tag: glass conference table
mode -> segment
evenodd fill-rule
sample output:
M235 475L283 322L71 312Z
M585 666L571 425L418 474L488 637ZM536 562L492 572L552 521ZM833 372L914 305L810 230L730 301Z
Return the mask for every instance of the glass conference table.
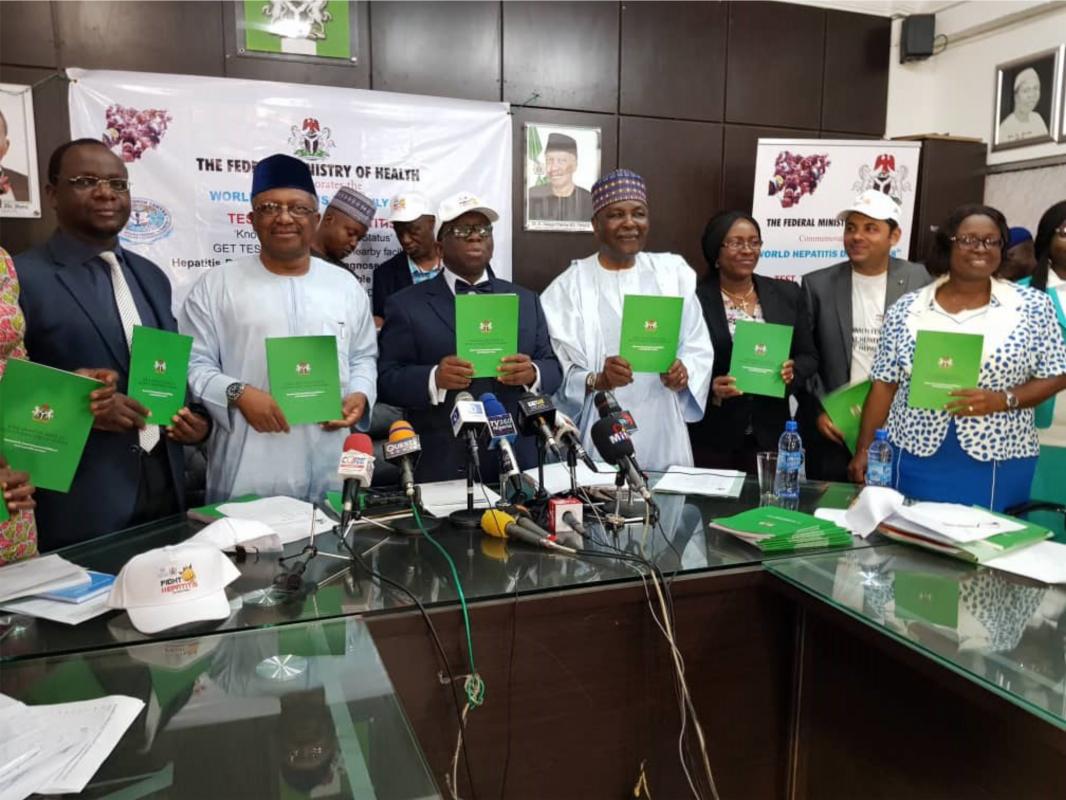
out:
M506 543L475 530L457 529L446 523L433 535L454 560L467 600L477 601L640 580L630 563L610 557L613 548L643 556L655 563L664 574L687 574L760 564L769 559L756 548L706 526L711 519L734 514L758 504L758 483L751 477L736 500L656 493L661 523L647 533L642 525L631 525L605 543L603 530L594 525L585 547L604 553L603 557L577 557ZM349 560L334 532L315 537L320 554L307 565L303 589L291 593L274 588L274 578L282 571L276 555L258 557L253 554L235 562L242 576L227 588L233 613L222 623L174 629L149 637L135 631L124 612L112 612L75 626L21 617L19 626L0 638L0 663L37 656L84 652L146 641L376 613L414 607L408 595L382 584ZM359 526L348 540L371 568L406 588L427 607L455 605L458 600L450 569L438 550L423 537L388 533L372 526ZM135 554L185 540L203 525L175 516L57 551L70 561L89 569L114 574ZM801 488L800 508L809 511L820 506L845 507L856 491L852 485L809 482ZM285 555L299 554L304 542L286 546ZM867 548L872 542L855 539L852 547Z

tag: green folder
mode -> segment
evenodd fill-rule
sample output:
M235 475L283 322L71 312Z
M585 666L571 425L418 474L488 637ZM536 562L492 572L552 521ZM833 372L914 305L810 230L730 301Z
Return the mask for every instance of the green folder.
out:
M518 354L518 296L514 294L488 294L466 293L455 296L456 355L472 364L475 378L498 377L497 369L502 358Z
M151 411L154 424L168 425L173 417L185 404L189 360L193 337L144 326L135 326L132 337L128 394Z
M619 350L619 355L628 361L634 372L662 374L668 371L676 359L680 334L683 299L679 297L648 295L626 295L624 299Z
M982 358L983 336L975 334L950 333L920 330L917 335L908 401L910 407L941 410L951 401L950 392L977 387Z
M187 512L187 517L193 520L209 523L222 519L225 515L218 510L218 506L229 503L234 503L249 502L260 499L259 495L251 494L236 497L216 503L188 509Z
M290 425L311 424L340 419L342 415L342 403L336 338L332 336L297 336L266 338L266 355L271 394L277 402Z
M738 320L734 333L732 355L729 374L736 379L736 388L745 393L779 397L785 397L786 386L781 375L782 364L789 359L793 331L792 327L779 324Z
M708 525L713 528L726 532L768 553L790 552L796 550L819 547L848 546L852 540L850 534L844 529L827 520L823 520L806 513L775 507L757 507L729 517L713 519Z
M953 628L958 625L959 583L954 577L896 569L893 584L896 616L902 619L913 619Z
M93 421L89 395L102 385L99 381L31 362L12 358L8 362L3 381L3 403L0 407L0 449L13 469L27 471L36 487L62 492L68 491L80 461Z
M843 433L845 442L850 451L854 454L856 451L863 406L872 384L869 380L839 389L822 398L822 407L836 427Z

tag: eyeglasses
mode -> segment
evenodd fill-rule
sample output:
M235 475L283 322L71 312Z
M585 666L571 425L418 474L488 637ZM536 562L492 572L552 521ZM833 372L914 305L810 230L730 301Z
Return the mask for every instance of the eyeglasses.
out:
M972 235L964 235L951 237L951 241L955 243L961 248L967 250L977 250L982 246L988 250L1001 248L1003 243L1001 238L995 237L985 237L983 238Z
M113 192L120 193L125 193L129 191L131 182L127 179L117 178L101 178L94 176L76 176L66 179L68 183L75 187L75 189L82 191L94 190L102 186L107 185Z
M738 239L729 239L722 242L722 248L732 252L739 252L746 248L750 249L754 252L760 252L763 242L759 239L750 239L746 240Z
M493 228L489 223L484 225L456 225L452 227L447 231L447 235L463 240L465 240L475 235L479 238L488 238L492 236Z
M253 213L265 219L270 219L278 216L287 211L290 216L296 219L304 219L316 213L316 209L305 205L298 205L290 206L286 204L282 204L270 202L265 202L253 208Z

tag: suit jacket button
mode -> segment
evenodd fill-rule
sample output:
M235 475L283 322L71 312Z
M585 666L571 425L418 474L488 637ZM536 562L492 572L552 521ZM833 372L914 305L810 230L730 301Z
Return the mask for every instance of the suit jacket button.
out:
M132 454L139 454L140 448L141 447L137 444L133 445L131 445L129 449Z

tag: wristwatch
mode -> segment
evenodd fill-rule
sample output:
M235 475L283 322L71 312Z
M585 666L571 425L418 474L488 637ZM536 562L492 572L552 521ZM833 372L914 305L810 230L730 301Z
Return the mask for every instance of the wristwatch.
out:
M1019 407L1019 401L1016 395L1012 391L1008 390L1004 392L1006 400L1006 406L1008 410L1017 410Z
M586 395L595 391L595 386L598 379L598 373L590 371L586 376L585 387Z
M246 384L242 382L234 382L229 385L226 390L226 394L227 400L230 405L235 404L245 391Z

